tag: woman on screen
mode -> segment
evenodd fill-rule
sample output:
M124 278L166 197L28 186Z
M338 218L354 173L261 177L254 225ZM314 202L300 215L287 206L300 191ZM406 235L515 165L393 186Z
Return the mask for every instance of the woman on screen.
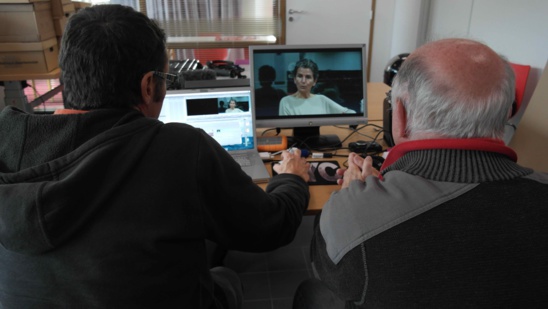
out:
M355 113L355 111L340 105L326 96L319 94L312 94L311 90L318 80L319 72L317 64L311 60L306 58L298 61L293 70L293 76L294 82L297 88L297 92L293 94L286 96L280 101L279 116L297 115L332 114Z
M243 112L242 110L236 107L237 105L236 101L233 99L231 99L229 103L229 109L228 107L225 111L225 113L239 113Z

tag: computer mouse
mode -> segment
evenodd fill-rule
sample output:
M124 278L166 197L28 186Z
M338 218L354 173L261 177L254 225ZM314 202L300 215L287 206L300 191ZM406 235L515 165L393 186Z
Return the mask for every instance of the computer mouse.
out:
M385 160L384 157L376 155L372 155L374 156L371 156L373 160L373 167L378 170L380 171L381 168Z
M372 159L373 160L372 165L375 169L380 171L381 168L383 163L384 163L384 157L377 155L370 155L360 154L361 157L364 158L369 155Z

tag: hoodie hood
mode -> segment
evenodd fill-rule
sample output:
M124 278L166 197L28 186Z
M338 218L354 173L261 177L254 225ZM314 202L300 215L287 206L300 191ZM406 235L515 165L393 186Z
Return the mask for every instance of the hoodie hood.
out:
M11 107L6 107L0 115L0 187L0 244L8 250L24 254L36 254L54 249L61 244L86 223L101 207L139 162L140 156L135 154L143 153L162 123L153 119L146 118L136 111L130 110L100 110L78 115L35 115L27 114ZM89 126L103 126L97 136L86 136L84 132L90 132ZM132 145L133 153L127 153L128 145Z

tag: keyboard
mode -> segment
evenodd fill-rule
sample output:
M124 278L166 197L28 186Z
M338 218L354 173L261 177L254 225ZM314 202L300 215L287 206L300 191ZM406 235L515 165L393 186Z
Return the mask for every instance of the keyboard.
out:
M252 166L251 161L247 155L243 154L233 154L232 156L237 163L242 167L248 166Z

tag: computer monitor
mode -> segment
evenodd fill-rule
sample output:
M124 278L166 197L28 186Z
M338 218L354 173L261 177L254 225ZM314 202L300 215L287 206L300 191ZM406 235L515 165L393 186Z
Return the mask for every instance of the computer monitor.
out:
M320 135L319 126L336 125L344 125L355 126L367 123L367 111L366 44L329 44L324 45L266 45L250 47L250 83L252 90L252 99L255 105L257 128L293 128L293 143L315 148L340 147L340 139L335 136ZM305 99L306 93L306 85L301 85L297 89L297 83L308 75L303 73L314 73L314 65L319 73L310 91L312 95ZM308 66L308 71L299 69Z

